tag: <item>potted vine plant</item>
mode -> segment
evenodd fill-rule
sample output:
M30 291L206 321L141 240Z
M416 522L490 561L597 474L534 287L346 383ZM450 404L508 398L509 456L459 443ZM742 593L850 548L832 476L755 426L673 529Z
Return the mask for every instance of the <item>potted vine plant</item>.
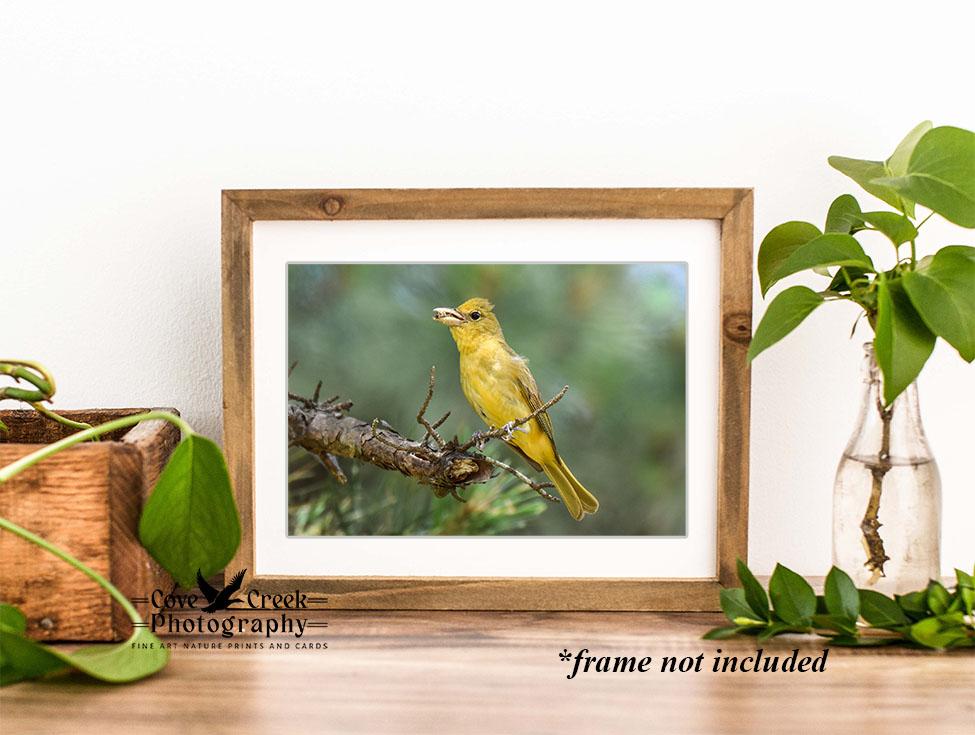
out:
M786 277L809 270L827 279L819 290L797 285L784 289L771 301L748 349L751 360L789 333L820 305L833 301L855 303L875 334L865 347L863 397L858 422L837 469L833 498L833 557L835 566L852 571L857 586L905 592L940 576L940 478L922 429L915 381L940 337L970 363L975 357L975 247L951 244L920 258L916 245L922 226L935 214L965 228L975 228L975 132L923 122L911 131L884 162L830 156L829 164L894 209L865 211L855 197L846 193L832 201L823 230L810 222L790 221L773 228L760 245L757 267L763 297ZM869 230L881 233L889 240L890 268L882 268L865 252L855 235ZM921 218L918 206L931 210Z
M33 466L82 443L106 437L148 421L166 421L178 427L182 437L156 481L155 487L143 508L137 529L139 540L152 557L184 588L193 587L198 573L206 577L221 571L239 547L241 527L223 455L215 443L196 433L186 421L170 411L156 410L125 415L95 426L72 420L46 407L54 392L54 381L49 372L35 362L20 360L0 360L0 375L7 375L24 385L0 387L0 398L22 400L48 419L74 431L58 441L43 446L0 468L0 486ZM27 618L17 607L0 603L0 686L61 671L76 669L98 680L120 683L137 680L161 670L169 659L168 651L146 625L133 605L112 582L70 553L9 519L0 517L0 532L9 532L52 554L96 582L122 608L133 624L134 632L128 640L116 645L98 645L67 652L40 643L27 636ZM0 423L0 433L7 428Z

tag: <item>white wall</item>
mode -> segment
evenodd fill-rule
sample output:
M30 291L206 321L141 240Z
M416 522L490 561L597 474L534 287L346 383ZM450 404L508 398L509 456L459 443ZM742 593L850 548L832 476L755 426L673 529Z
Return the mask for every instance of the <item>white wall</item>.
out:
M756 237L786 218L821 222L830 200L853 186L824 164L828 153L881 158L921 118L975 129L971 44L975 15L971 3L859 4L846 1L748 11L743 3L670 3L659 8L609 3L484 3L475 12L469 4L171 3L159 7L129 3L5 4L0 34L3 111L0 121L3 233L0 237L0 353L42 360L59 376L59 406L177 405L199 430L216 437L220 427L219 194L221 188L527 186L748 186L756 188ZM846 336L855 312L836 305L814 314L801 330L754 365L750 560L763 572L780 560L806 573L822 573L829 564L830 496L834 466L852 426L862 332L851 342ZM975 544L964 537L975 511L972 459L975 371L940 346L922 381L923 415L944 478L944 566L971 564ZM973 234L931 222L924 227L927 245L973 242Z

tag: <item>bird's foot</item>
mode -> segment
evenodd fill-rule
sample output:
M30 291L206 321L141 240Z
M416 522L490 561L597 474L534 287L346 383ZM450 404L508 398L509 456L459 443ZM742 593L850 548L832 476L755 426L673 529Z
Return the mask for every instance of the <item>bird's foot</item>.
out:
M515 431L528 431L524 426L516 426L516 421L512 421L505 424L500 428L503 433L502 440L508 441L511 439Z

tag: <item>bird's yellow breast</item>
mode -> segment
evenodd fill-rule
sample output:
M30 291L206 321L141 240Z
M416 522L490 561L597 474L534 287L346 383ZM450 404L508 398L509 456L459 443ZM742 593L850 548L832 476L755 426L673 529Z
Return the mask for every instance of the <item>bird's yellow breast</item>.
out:
M525 399L519 386L519 375L524 369L524 359L512 353L506 344L492 341L483 342L474 349L461 351L460 358L460 379L463 392L469 403L487 425L496 428L531 414L532 410ZM546 461L554 452L548 439L533 420L518 428L512 435L511 441L537 461Z

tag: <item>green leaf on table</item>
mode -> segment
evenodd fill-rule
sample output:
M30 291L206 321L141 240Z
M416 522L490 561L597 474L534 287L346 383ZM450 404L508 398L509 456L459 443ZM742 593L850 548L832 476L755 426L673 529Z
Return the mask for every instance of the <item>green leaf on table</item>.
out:
M713 640L723 640L739 634L749 632L753 628L738 626L720 626L712 629L702 636L704 639Z
M765 590L742 560L737 559L737 574L743 586L745 599L752 610L759 618L766 621L770 620L770 608L768 595Z
M830 615L843 620L854 622L859 618L859 594L851 578L844 572L833 565L825 580L824 593L825 601Z
M216 444L200 435L189 434L180 442L160 476L155 488L145 507L139 526L140 541L153 556L183 588L193 587L198 569L205 578L222 570L231 559L239 546L241 534L240 523L224 458Z
M872 647L889 645L899 643L904 640L899 637L863 636L853 636L846 634L841 635L830 637L830 645L849 647Z
M801 221L790 221L775 227L767 234L760 245L757 261L757 268L762 294L766 295L769 289L774 282L773 275L787 258L800 246L805 244L822 234L814 224Z
M769 591L775 615L784 622L790 625L800 627L808 627L815 612L816 606L816 595L809 583L799 575L778 563L770 579Z
M818 614L813 616L812 621L814 627L833 630L851 635L857 635L857 629L855 621L846 617L829 614Z
M20 609L10 604L0 604L0 629L4 629L16 633L23 633L26 631L27 623L26 617Z
M927 131L919 140L913 150L905 173L898 175L892 173L878 175L869 183L875 187L881 187L894 190L903 198L909 199L925 206L954 223L969 228L975 227L975 132L951 126L941 126Z
M929 610L936 615L943 615L948 612L952 601L952 596L944 586L939 582L935 580L931 580L926 591L926 603Z
M909 620L896 602L883 594L872 590L859 589L860 605L860 614L863 619L872 626L887 629L896 629L908 624Z
M816 614L821 615L827 615L829 612L825 602L825 597L822 595L816 595L816 606L815 610Z
M127 641L116 645L101 645L82 648L70 654L58 654L75 668L99 680L114 683L123 683L141 679L164 668L169 658L169 654L163 643L147 628L139 627Z
M913 621L919 620L928 616L927 599L927 595L926 591L917 591L906 594L894 596L897 603L907 616Z
M952 647L959 643L964 643L969 639L965 628L962 624L944 621L936 617L932 617L920 621L910 626L910 635L913 640L924 646L935 649L943 649Z
M807 632L809 625L800 623L795 625L783 622L776 622L769 625L757 635L757 640L763 642L783 633L794 632Z
M748 360L752 360L762 352L778 342L792 331L814 310L824 302L824 296L804 286L793 286L781 292L770 303L752 338L747 354Z
M22 634L3 627L0 631L0 657L3 661L2 673L0 684L4 686L26 679L36 678L55 671L66 669L68 665L50 649L27 638Z
M891 175L896 177L905 175L908 170L908 165L913 152L919 141L933 126L932 121L923 121L910 131L898 145L894 152L886 161L886 165Z
M855 159L838 156L829 156L828 161L829 165L852 179L866 191L909 216L914 217L915 210L913 202L902 197L898 191L888 186L875 182L890 175L890 171L884 162Z
M960 569L956 568L955 571L957 582L957 586L960 588L975 589L975 577Z
M951 344L967 362L975 361L975 247L957 245L944 247L928 260L918 265L917 269L903 273L903 285L915 309L929 330Z
M703 639L712 640L721 640L732 637L737 634L739 629L738 626L722 626L711 629L702 636Z
M856 266L872 272L874 268L872 261L863 250L859 243L852 235L839 233L829 233L819 236L796 248L780 264L772 274L767 287L770 287L783 278L801 271L817 267L836 266Z
M719 595L720 603L722 610L730 621L735 622L739 620L747 620L761 623L762 621L757 618L757 613L751 609L746 600L744 590L740 588L725 588L720 591Z
M49 647L6 629L0 629L0 646L3 650L5 669L9 667L16 676L16 680L38 677L56 671L73 668L101 681L112 683L124 683L144 678L162 669L168 661L169 653L160 640L147 628L139 627L128 640L119 644L90 646L69 653Z
M15 638L22 637L27 627L27 617L18 608L4 603L0 608L0 688L34 676L39 676L63 667L62 661L49 658L44 651L39 652L29 651L24 655L18 655L16 640L12 649L9 644L10 636Z
M886 211L877 211L873 212L864 212L859 215L861 221L870 225L890 239L892 243L896 246L915 239L918 235L917 229L909 219L902 214Z
M936 337L928 328L918 314L899 279L890 280L881 275L877 283L877 313L874 342L876 358L883 376L884 399L887 405L891 404L897 396L915 380L933 350Z
M962 602L962 606L967 615L972 615L975 604L975 579L970 575L959 569L955 569L957 581L957 593L959 598Z
M861 208L856 198L847 193L836 198L830 206L827 215L824 232L850 234L862 229Z

